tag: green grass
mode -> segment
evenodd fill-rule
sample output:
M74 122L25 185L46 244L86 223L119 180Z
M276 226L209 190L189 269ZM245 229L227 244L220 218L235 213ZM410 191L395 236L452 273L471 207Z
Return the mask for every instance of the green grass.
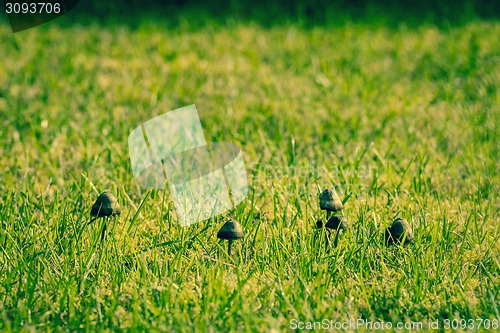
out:
M264 332L291 330L289 321L354 320L421 322L450 319L500 319L500 167L500 110L499 106L500 26L497 21L474 21L441 29L431 24L390 27L362 20L331 27L303 27L289 23L265 28L249 21L210 22L197 27L184 20L175 28L158 20L132 28L116 23L109 25L48 24L16 35L15 40L6 24L0 25L0 289L0 331L84 331L129 329L135 331L231 331ZM131 129L161 113L193 103L197 105L208 141L231 141L243 148L251 194L232 214L242 225L247 238L232 245L238 255L228 259L225 246L215 235L225 220L223 216L185 228L178 226L168 192L140 193L130 169L127 141ZM318 191L334 185L343 197L351 194L344 208L351 228L340 237L338 247L325 249L324 235L316 233L313 223L323 215L318 206ZM98 247L99 223L85 227L93 200L106 188L116 195L123 210L102 248ZM404 248L383 246L383 231L397 215L408 219L415 232L416 242Z

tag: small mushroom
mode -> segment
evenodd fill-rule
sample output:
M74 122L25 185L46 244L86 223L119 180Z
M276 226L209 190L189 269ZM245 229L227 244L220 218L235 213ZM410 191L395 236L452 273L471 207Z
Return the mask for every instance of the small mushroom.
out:
M325 226L326 228L336 230L343 230L347 229L347 219L343 216L332 216L328 221Z
M323 210L327 211L327 219L328 219L331 212L335 212L340 211L343 209L343 205L341 200L338 194L335 189L329 190L331 189L327 189L321 193L319 198L320 200L320 209Z
M218 232L217 234L217 238L225 240L228 240L228 255L231 256L231 248L233 240L237 240L243 238L244 236L242 228L240 224L236 221L230 219L224 224Z
M414 240L414 236L410 224L403 218L397 217L393 222L385 231L385 240L387 245L398 244L404 243L406 245L410 243Z
M330 217L325 225L325 228L330 229L336 230L339 229L339 230L343 230L347 229L347 219L343 216L334 216ZM323 223L324 225L323 219L320 219L316 221L316 227L319 229L323 228Z
M91 211L90 215L97 218L104 217L117 216L121 215L121 209L116 198L107 190L101 193L93 205Z
M88 223L91 223L97 219L105 217L105 218L114 217L121 215L121 209L116 198L107 190L101 193L95 202L92 206L90 214L94 218ZM101 233L101 242L104 240L106 232L106 222L104 222Z
M338 239L340 231L343 230L347 229L348 225L347 223L347 219L343 216L332 216L328 221L325 226L330 229L336 230L336 233L334 243L334 247L336 247L338 243Z
M331 234L331 230L335 230L336 232L334 243L335 248L337 245L338 240L338 236L341 230L344 230L348 228L347 219L343 216L331 216L325 225L322 218L316 221L316 226L318 229L322 229L324 224L324 226L328 232L328 236L329 235ZM327 246L329 242L327 237Z

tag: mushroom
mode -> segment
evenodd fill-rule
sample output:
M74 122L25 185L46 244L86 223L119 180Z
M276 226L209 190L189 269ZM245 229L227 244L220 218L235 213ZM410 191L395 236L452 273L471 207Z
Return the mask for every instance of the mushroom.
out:
M347 229L347 219L343 216L332 216L332 217L328 219L327 223L324 225L327 229L331 229L335 230L340 229L338 230L343 230ZM316 221L316 226L319 230L320 229L322 228L324 223L323 220L324 219L320 219Z
M325 226L328 229L339 230L343 230L347 229L347 219L343 216L332 216L328 221Z
M320 200L320 208L321 210L325 210L327 213L327 219L329 219L331 212L335 212L340 211L343 209L343 205L341 200L338 194L335 189L329 190L331 189L327 189L321 193L319 198Z
M107 190L101 193L95 202L92 206L90 214L94 218L88 223L91 223L97 219L105 217L105 218L114 217L121 215L121 209L116 198ZM101 234L101 242L104 239L106 231L106 221L104 223Z
M224 240L228 240L228 255L231 256L231 248L233 240L237 240L243 238L244 236L241 225L236 221L230 219L224 224L218 232L217 234L217 238Z
M91 211L90 215L96 218L104 217L117 216L121 215L121 209L116 198L107 190L101 193L93 205Z
M328 219L328 220L326 224L324 224L324 226L328 231L329 236L331 234L330 230L335 230L336 234L334 242L334 245L336 248L338 240L338 236L341 230L344 230L348 228L347 219L343 216L333 216ZM319 229L323 228L323 219L319 219L316 223L317 228ZM328 243L328 237L327 239L327 245Z
M414 240L414 236L410 224L403 218L397 217L393 222L385 231L385 241L387 245L398 244L402 244L406 245L410 243Z
M323 223L324 225L323 219L320 219L316 221L316 225L317 229L322 229L323 227Z

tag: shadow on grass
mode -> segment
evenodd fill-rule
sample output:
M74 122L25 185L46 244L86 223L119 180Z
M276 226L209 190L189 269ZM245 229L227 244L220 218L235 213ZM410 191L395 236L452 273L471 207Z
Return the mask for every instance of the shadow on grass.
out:
M498 20L500 16L500 4L494 1L450 0L437 1L433 0L402 1L394 0L256 0L217 0L213 1L199 0L129 0L121 1L81 0L75 8L62 18L56 20L51 23L65 26L75 24L99 24L104 26L125 25L132 29L152 23L161 24L168 28L175 28L180 25L191 30L200 30L208 24L223 25L236 22L253 23L266 27L292 24L305 28L341 26L350 23L359 23L373 25L382 25L388 28L397 28L402 25L413 28L423 25L432 25L443 28L462 25L474 20Z

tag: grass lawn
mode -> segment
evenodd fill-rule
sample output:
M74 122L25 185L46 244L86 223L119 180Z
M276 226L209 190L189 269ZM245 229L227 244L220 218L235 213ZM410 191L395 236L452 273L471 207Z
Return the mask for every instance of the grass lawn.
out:
M0 331L85 331L130 329L134 331L265 332L289 331L315 321L337 323L362 320L378 322L424 323L439 320L439 328L446 328L446 319L479 319L500 320L500 113L499 100L500 50L498 21L471 20L462 24L439 27L433 24L385 25L376 21L353 20L333 26L304 26L294 23L265 26L245 20L210 21L197 25L186 19L173 26L159 20L143 21L132 27L125 23L51 23L14 35L5 21L0 26ZM168 191L140 192L130 168L127 137L132 129L161 113L196 103L208 142L234 141L243 151L251 193L231 215L242 224L246 238L233 244L234 257L227 257L226 245L215 236L228 216L222 216L184 228L179 227ZM347 200L343 213L349 221L349 229L339 237L338 247L325 246L325 235L315 229L315 221L324 215L317 202L320 190L333 187ZM86 226L93 201L107 188L116 196L122 209L101 249L99 222ZM384 230L398 216L408 219L416 235L411 245L386 247L383 242Z

